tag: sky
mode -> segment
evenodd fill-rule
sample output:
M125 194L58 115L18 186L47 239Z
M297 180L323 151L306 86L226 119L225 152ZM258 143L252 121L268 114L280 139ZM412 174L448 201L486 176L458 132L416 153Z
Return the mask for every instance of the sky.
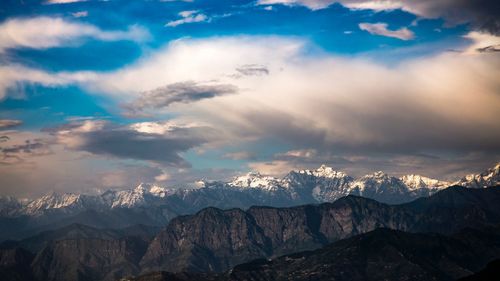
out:
M279 177L294 169L312 169L324 164L357 177L380 170L395 176L414 173L445 180L456 180L465 174L484 170L500 161L500 2L492 0L236 0L232 1L200 0L110 0L106 1L58 0L2 0L0 4L0 194L30 197L51 192L99 192L110 188L129 189L142 182L174 187L193 187L198 180L223 180L251 171Z

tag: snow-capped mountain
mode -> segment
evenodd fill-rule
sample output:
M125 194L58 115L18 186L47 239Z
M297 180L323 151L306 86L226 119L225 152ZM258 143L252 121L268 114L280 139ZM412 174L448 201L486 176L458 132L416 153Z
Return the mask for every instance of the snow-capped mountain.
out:
M49 210L59 210L62 212L72 213L88 209L97 209L101 207L101 201L99 197L88 195L70 193L60 194L54 193L50 193L34 200L30 202L22 209L22 213L29 215L39 215Z
M245 208L255 205L288 206L312 203L331 202L339 198L350 194L367 197L388 203L404 203L423 196L428 196L451 185L447 182L412 174L398 178L390 176L380 171L355 179L345 173L324 165L314 170L306 170L290 171L283 179L262 175L258 173L249 173L235 178L228 182L205 182L196 189L171 189L152 184L141 184L132 190L110 190L98 195L89 195L69 193L65 194L51 193L31 201L26 204L22 204L14 198L0 198L0 211L3 216L13 216L23 214L30 216L38 216L55 213L66 215L73 215L86 210L107 211L118 209L132 209L139 208L146 209L157 208L156 215L168 220L172 215L192 213L209 206L213 206L225 208L234 207ZM470 187L477 188L500 184L500 163L496 166L478 175L469 175L454 184Z
M500 185L500 162L498 164L482 173L478 174L470 174L461 179L455 184L458 185L471 188L481 188L487 186L491 186Z
M349 194L349 191L353 178L342 172L336 171L333 168L323 165L315 170L306 170L292 171L285 176L283 180L283 186L290 190L295 191L295 194L305 196L312 196L312 199L318 202L330 202L345 195Z
M142 183L132 190L120 190L122 191L112 190L108 191L102 194L101 197L104 203L105 207L110 208L130 208L144 206L151 203L154 203L154 201L158 201L167 196L175 193L175 190L170 189L151 184Z
M256 188L271 191L277 188L281 185L281 181L276 178L268 176L264 176L259 173L251 172L245 175L236 177L231 181L226 184L231 187L243 189L248 188Z
M52 193L45 195L30 202L26 206L16 205L22 207L22 213L35 216L42 215L51 210L57 210L64 213L73 213L88 209L103 210L118 208L132 208L144 206L155 203L155 201L161 201L161 199L176 192L171 189L161 187L157 185L141 183L135 189L129 190L109 190L99 195L87 195L71 193L66 193L62 194ZM1 200L0 205L3 205Z
M400 180L409 188L413 190L417 190L422 188L426 188L434 190L434 189L439 190L443 189L451 185L452 183L446 181L442 181L418 175L412 174L408 175L406 175L400 178Z

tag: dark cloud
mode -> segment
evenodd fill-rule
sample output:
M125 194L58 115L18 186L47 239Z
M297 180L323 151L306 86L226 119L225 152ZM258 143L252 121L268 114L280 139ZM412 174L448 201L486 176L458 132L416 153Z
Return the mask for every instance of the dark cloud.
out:
M22 124L22 121L18 120L6 119L0 119L0 130L10 129L11 128L16 127Z
M477 49L478 52L485 53L489 53L500 52L500 44L496 45L492 45L480 48Z
M262 65L254 64L250 64L246 65L243 65L237 68L236 67L236 71L245 76L255 76L268 75L269 71L267 67Z
M237 93L238 89L236 86L227 84L204 84L191 81L175 83L149 91L143 92L139 98L130 104L124 106L133 113L136 112L140 112L146 109L157 109L167 107L174 103L190 103L205 99L215 98L214 97Z
M475 29L489 32L495 34L499 34L500 30L500 2L495 0L410 0L408 1L400 1L401 6L406 10L426 18L444 18L447 25L453 25L469 23ZM340 0L343 2L355 2L351 0ZM372 1L358 1L361 2L374 2Z
M456 0L452 1L448 0L443 0L439 1L434 1L438 3L431 5L431 9L435 5L443 15L443 16L449 23L456 24L464 23L468 22L472 24L474 28L496 34L500 34L500 2L495 0L476 0L472 1L468 0ZM429 0L426 2L435 2Z
M41 139L35 139L31 140L25 140L23 144L12 144L5 146L0 147L0 164L12 164L21 163L34 156L40 156L47 155L52 153L48 143ZM4 143L9 140L9 136L2 136L0 139L5 139Z
M171 166L190 166L179 154L183 152L206 143L214 139L216 135L213 129L207 127L195 126L180 126L169 123L138 123L128 126L123 126L100 120L69 124L56 128L47 130L57 137L58 142L64 144L69 148L77 150L84 151L99 155L106 155L120 158L152 161Z

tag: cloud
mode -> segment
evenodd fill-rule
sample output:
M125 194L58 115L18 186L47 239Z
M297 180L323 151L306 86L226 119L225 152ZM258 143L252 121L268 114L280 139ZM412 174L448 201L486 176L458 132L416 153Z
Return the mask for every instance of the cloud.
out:
M379 35L389 37L396 38L402 40L410 40L415 38L414 33L407 28L406 27L395 30L390 30L387 28L389 24L385 23L360 23L359 26L360 29L368 32L371 34Z
M86 2L89 0L48 0L44 3L47 4L51 5L54 4L66 4L82 2Z
M180 155L183 152L206 143L215 137L214 131L209 128L193 125L180 125L169 122L145 122L122 126L101 120L87 120L87 121L71 123L55 128L47 130L56 137L57 143L65 145L69 149L80 151L85 151L97 155L111 156L118 158L153 161L168 166L190 166Z
M77 12L71 13L72 16L76 18L78 18L87 17L88 15L88 11L81 11Z
M105 31L93 25L83 23L68 21L61 18L37 17L33 18L19 18L9 19L0 24L0 53L11 48L24 48L43 49L61 46L78 44L82 39L89 38L105 41L109 41L128 40L140 42L148 39L150 36L149 32L143 28L135 25L129 26L127 30L121 31Z
M190 103L205 99L208 99L220 96L236 93L238 89L235 86L226 84L200 83L192 81L187 81L167 85L167 86L157 88L153 90L141 93L140 97L130 104L126 106L133 114L148 109L158 109L166 107L173 103Z
M309 42L295 38L272 37L224 37L178 40L115 72L87 74L68 73L55 75L56 79L74 79L81 86L99 93L105 93L118 100L131 102L141 98L141 93L185 81L206 81L212 85L233 85L238 88L238 94L205 99L201 102L168 104L168 112L184 123L203 123L217 132L218 139L206 131L186 129L196 141L167 153L166 160L182 164L181 153L201 145L230 144L269 141L281 147L291 147L294 152L259 161L283 166L293 160L297 167L321 159L335 163L352 161L354 167L366 167L364 162L403 170L403 159L416 159L417 155L430 155L447 159L475 153L497 158L500 154L500 128L496 114L500 106L499 56L477 52L477 48L491 45L490 39L469 33L471 52L453 53L448 52L416 59L406 59L390 67L365 58L346 58L329 54L311 55L307 51L310 47ZM108 123L102 127L85 132L74 131L84 123L65 134L54 134L66 138L68 147L95 154L126 158L128 147L140 147L148 152L129 150L130 158L157 161L158 155L148 150L149 143L138 142L147 131L156 132L154 139L162 143L172 135L164 126L153 123L136 128ZM269 74L234 77L235 70L244 65L265 65ZM120 148L111 147L105 139L130 144ZM420 169L430 171L438 168L430 161L416 160L429 165ZM309 155L316 153L315 157L293 157L310 150ZM485 164L478 157L476 163Z
M238 95L227 95L219 99L207 99L203 102L168 109L186 120L197 121L203 120L226 135L228 142L269 139L295 148L295 153L306 153L303 149L313 149L317 155L328 155L346 163L355 155L379 159L376 163L397 157L416 155L430 151L434 154L451 153L462 155L478 151L498 155L500 139L500 128L494 113L500 108L498 72L500 57L475 54L470 56L463 53L446 53L400 62L397 66L388 67L369 60L346 58L328 55L310 56L303 54L308 42L286 38L264 37L232 37L178 41L136 64L108 76L92 84L119 93L149 85L179 81L207 79L237 86L240 90ZM265 65L270 74L244 76L237 78L227 75L242 65ZM274 167L287 164L292 157L291 153L270 160ZM212 67L215 62L222 62L215 72ZM170 65L179 65L174 71ZM300 164L307 163L302 156ZM478 43L471 38L471 45Z
M223 155L223 158L227 159L236 160L254 160L256 157L255 153L250 152L246 151L239 151L241 152L237 152L227 153Z
M326 8L337 1L333 0L258 0L257 3L259 5L268 5L281 4L289 6L304 6L312 10L317 10Z
M332 150L346 152L387 153L413 153L424 150L471 151L495 151L499 149L500 131L494 114L500 107L499 86L498 82L500 58L477 52L469 56L459 53L445 53L434 56L404 61L392 68L367 60L337 57L329 55L309 56L303 53L308 43L301 40L277 37L220 37L201 40L189 39L179 40L125 68L115 72L91 75L79 82L85 87L113 95L120 99L139 100L140 107L160 108L169 104L169 113L178 115L187 122L202 120L234 140L256 140L266 138L278 139L300 149L313 148L319 151ZM194 87L178 87L180 81L214 81L211 85L233 85L239 89L238 95L225 95L220 98L206 98L203 103L189 103L189 107L183 102L196 100L199 96L190 94ZM243 65L265 65L270 74L245 76L238 78L229 75ZM166 86L177 85L173 90L168 87L147 99L136 95ZM470 33L471 46L484 46L481 37ZM63 78L79 76L66 74Z
M0 136L0 165L12 165L22 163L29 161L34 157L38 157L51 154L50 144L46 140L38 138L30 139L25 139L24 134L13 131L15 132L8 132L4 135Z
M465 53L470 54L483 53L498 52L500 48L500 37L485 33L477 32L471 32L464 36L464 38L469 39L472 43L465 51Z
M269 69L263 65L250 64L248 65L243 65L237 68L236 69L237 72L242 75L249 76L258 75L256 76L264 75L268 75L269 73Z
M423 18L444 18L448 24L453 25L468 23L472 23L474 28L490 32L496 34L500 31L500 21L499 17L500 5L498 1L492 0L480 0L476 1L462 0L451 1L449 0L257 0L258 5L282 4L290 6L298 5L306 7L312 10L324 9L335 3L338 3L350 9L365 9L377 11L388 11L398 9L411 13Z
M23 122L20 120L4 119L0 119L0 130L10 129L11 128L16 127L22 124Z
M206 15L202 13L201 13L197 10L190 10L188 11L183 11L179 13L180 19L168 22L168 23L164 25L167 27L176 27L176 26L188 23L205 22L210 21L210 18Z
M51 87L66 85L76 83L82 79L86 81L90 77L96 75L91 73L86 74L85 72L79 73L68 73L66 72L52 73L19 65L0 65L0 100L2 100L7 94L9 90L18 94L23 92L23 89L26 84L39 84L44 86Z

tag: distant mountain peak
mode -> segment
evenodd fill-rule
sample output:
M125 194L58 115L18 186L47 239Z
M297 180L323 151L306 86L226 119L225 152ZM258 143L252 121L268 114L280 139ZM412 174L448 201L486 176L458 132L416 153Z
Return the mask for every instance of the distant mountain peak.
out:
M406 184L409 188L414 190L416 189L425 188L438 189L442 189L447 187L451 185L451 183L450 182L442 181L435 179L430 178L415 174L410 174L404 176L400 178L401 181Z
M460 185L465 187L476 188L483 188L481 187L500 185L500 161L494 167L490 168L482 173L478 174L471 174L467 175L461 179L454 184Z
M324 164L318 168L314 170L308 170L308 169L296 171L292 171L289 173L294 173L303 174L311 176L327 178L342 178L347 177L349 176L345 173L340 171L338 171L331 167Z
M257 172L250 172L245 175L236 177L230 182L227 184L232 187L245 188L262 188L269 189L274 187L280 184L280 180L276 178L269 176L265 176Z
M363 181L375 181L380 183L385 181L389 181L394 178L392 177L382 171L377 171L371 174L368 174L359 179Z

